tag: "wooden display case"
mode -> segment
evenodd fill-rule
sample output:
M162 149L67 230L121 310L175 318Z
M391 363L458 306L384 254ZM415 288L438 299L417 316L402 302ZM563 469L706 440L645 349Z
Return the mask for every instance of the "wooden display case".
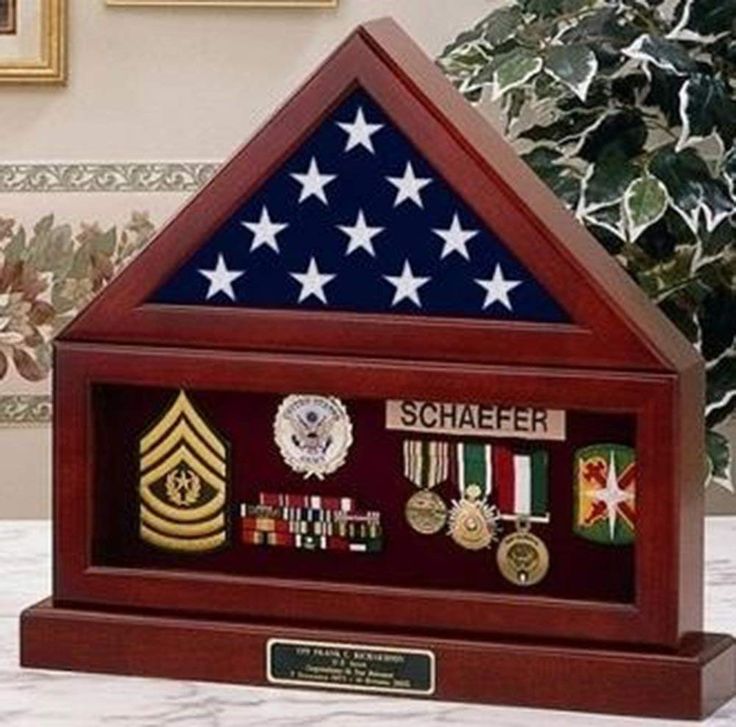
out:
M52 597L22 614L21 660L27 666L262 684L270 683L404 693L426 697L700 719L732 696L736 686L736 653L731 636L703 634L703 365L696 353L607 254L391 20L382 20L359 27L304 86L164 229L134 263L62 333L56 345L54 448L54 584ZM248 254L247 205L286 204L279 173L318 147L324 169L332 162L321 134L334 133L347 106L357 104L398 140L384 157L363 138L361 152L390 164L409 154L457 205L465 225L491 241L474 240L473 256L492 254L525 281L516 312L502 301L514 288L492 288L492 302L469 315L454 283L426 311L408 300L376 308L367 279L376 255L362 258L335 306L316 294L288 305L271 302L280 283L254 258L251 278L262 288L249 303L235 298L233 277L203 266L214 249L236 256ZM416 488L406 477L405 441L483 442L483 452L524 452L531 444L520 423L512 432L433 432L427 421L414 433L388 424L389 402L435 402L447 406L519 407L565 415L561 432L532 444L544 449L548 480L548 516L530 526L549 552L549 572L534 585L510 582L496 567L497 542L479 551L460 547L444 534L422 535L407 525L405 503ZM183 392L218 449L223 488L218 547L205 553L157 547L141 536L145 437ZM381 515L382 540L376 552L257 547L243 540L245 504L266 490L355 500ZM351 448L339 468L311 481L287 466L274 441L274 419L287 396L306 395L340 400L351 423ZM635 511L629 512L632 542L614 539L618 504L609 505L610 543L581 539L576 467L587 447L635 454ZM383 242L410 256L423 254L417 218L385 224ZM365 665L373 658L402 665L388 682L369 683L346 670L342 658ZM311 231L312 211L289 221L328 262L335 253ZM434 489L448 502L466 498L450 476ZM327 658L343 671L335 679L310 680ZM493 521L499 538L514 532L513 518ZM442 203L438 196L414 207L429 215ZM218 290L191 291L218 273ZM352 175L346 196L361 194L361 179ZM488 476L491 503L498 488L496 473ZM453 260L470 266L475 258L459 254Z

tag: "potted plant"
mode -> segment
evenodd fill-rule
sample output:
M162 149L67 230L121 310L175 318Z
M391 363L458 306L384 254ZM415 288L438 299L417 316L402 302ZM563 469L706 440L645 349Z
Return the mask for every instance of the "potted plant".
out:
M501 106L507 135L523 157L701 352L707 364L707 446L710 483L733 490L729 441L716 430L736 409L736 0L679 0L676 5L658 0L515 0L491 13L445 48L437 63L469 101L476 104L487 97Z

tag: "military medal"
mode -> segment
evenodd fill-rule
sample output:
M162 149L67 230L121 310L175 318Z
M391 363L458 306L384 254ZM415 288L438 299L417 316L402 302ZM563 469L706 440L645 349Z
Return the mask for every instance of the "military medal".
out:
M408 523L415 531L421 534L430 535L440 532L447 523L448 513L447 506L440 496L429 490L420 490L413 495L405 505L405 515Z
M344 464L353 439L352 434L352 425L346 409L338 398L313 395L293 395L285 398L279 407L274 423L274 436L283 459L291 469L303 475L305 479L312 477L322 478L333 473Z
M498 509L486 502L492 491L492 476L491 449L489 445L462 443L456 446L455 475L460 493L460 500L453 501L453 507L449 517L449 526L448 533L455 543L468 550L479 550L488 548L497 537L498 531Z
M550 519L548 503L548 455L546 451L514 452L510 448L498 445L494 447L493 462L497 490L496 495L502 519L515 521L516 531L505 536L499 545L496 557L500 573L512 584L522 587L532 586L542 581L549 570L549 552L543 541L531 532L532 523L548 523Z
M502 575L513 584L524 587L532 586L543 580L549 569L549 553L547 547L541 539L530 532L529 521L519 517L516 532L506 535L499 545L496 556L499 569Z
M419 440L408 440L403 443L404 476L420 488L407 502L405 508L405 518L412 529L421 534L430 535L440 532L446 526L448 514L447 507L443 499L436 493L431 490L449 477L449 444L442 442Z
M587 447L576 452L575 459L574 532L578 536L602 545L622 546L634 543L636 527L636 473L635 452L632 448L620 445L602 444Z

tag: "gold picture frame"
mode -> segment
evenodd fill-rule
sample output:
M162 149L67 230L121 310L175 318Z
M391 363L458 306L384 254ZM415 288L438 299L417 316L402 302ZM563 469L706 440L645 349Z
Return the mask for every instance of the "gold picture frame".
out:
M0 35L11 35L15 33L16 29L17 7L17 0L0 0Z
M38 53L33 57L12 57L0 52L0 84L63 84L66 80L66 48L67 0L36 0L38 3L40 28L38 30ZM23 17L22 11L17 19L17 26L22 31ZM30 0L22 0L24 4Z
M112 6L137 7L152 6L177 7L220 7L283 8L297 9L302 8L334 8L338 6L339 0L106 0L107 5Z

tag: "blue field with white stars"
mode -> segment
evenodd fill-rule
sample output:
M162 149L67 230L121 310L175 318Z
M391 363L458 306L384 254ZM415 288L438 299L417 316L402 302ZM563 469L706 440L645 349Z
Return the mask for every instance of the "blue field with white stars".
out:
M447 184L367 94L359 89L340 105L270 179L154 294L152 302L167 304L389 313L549 322L568 322L565 312Z

